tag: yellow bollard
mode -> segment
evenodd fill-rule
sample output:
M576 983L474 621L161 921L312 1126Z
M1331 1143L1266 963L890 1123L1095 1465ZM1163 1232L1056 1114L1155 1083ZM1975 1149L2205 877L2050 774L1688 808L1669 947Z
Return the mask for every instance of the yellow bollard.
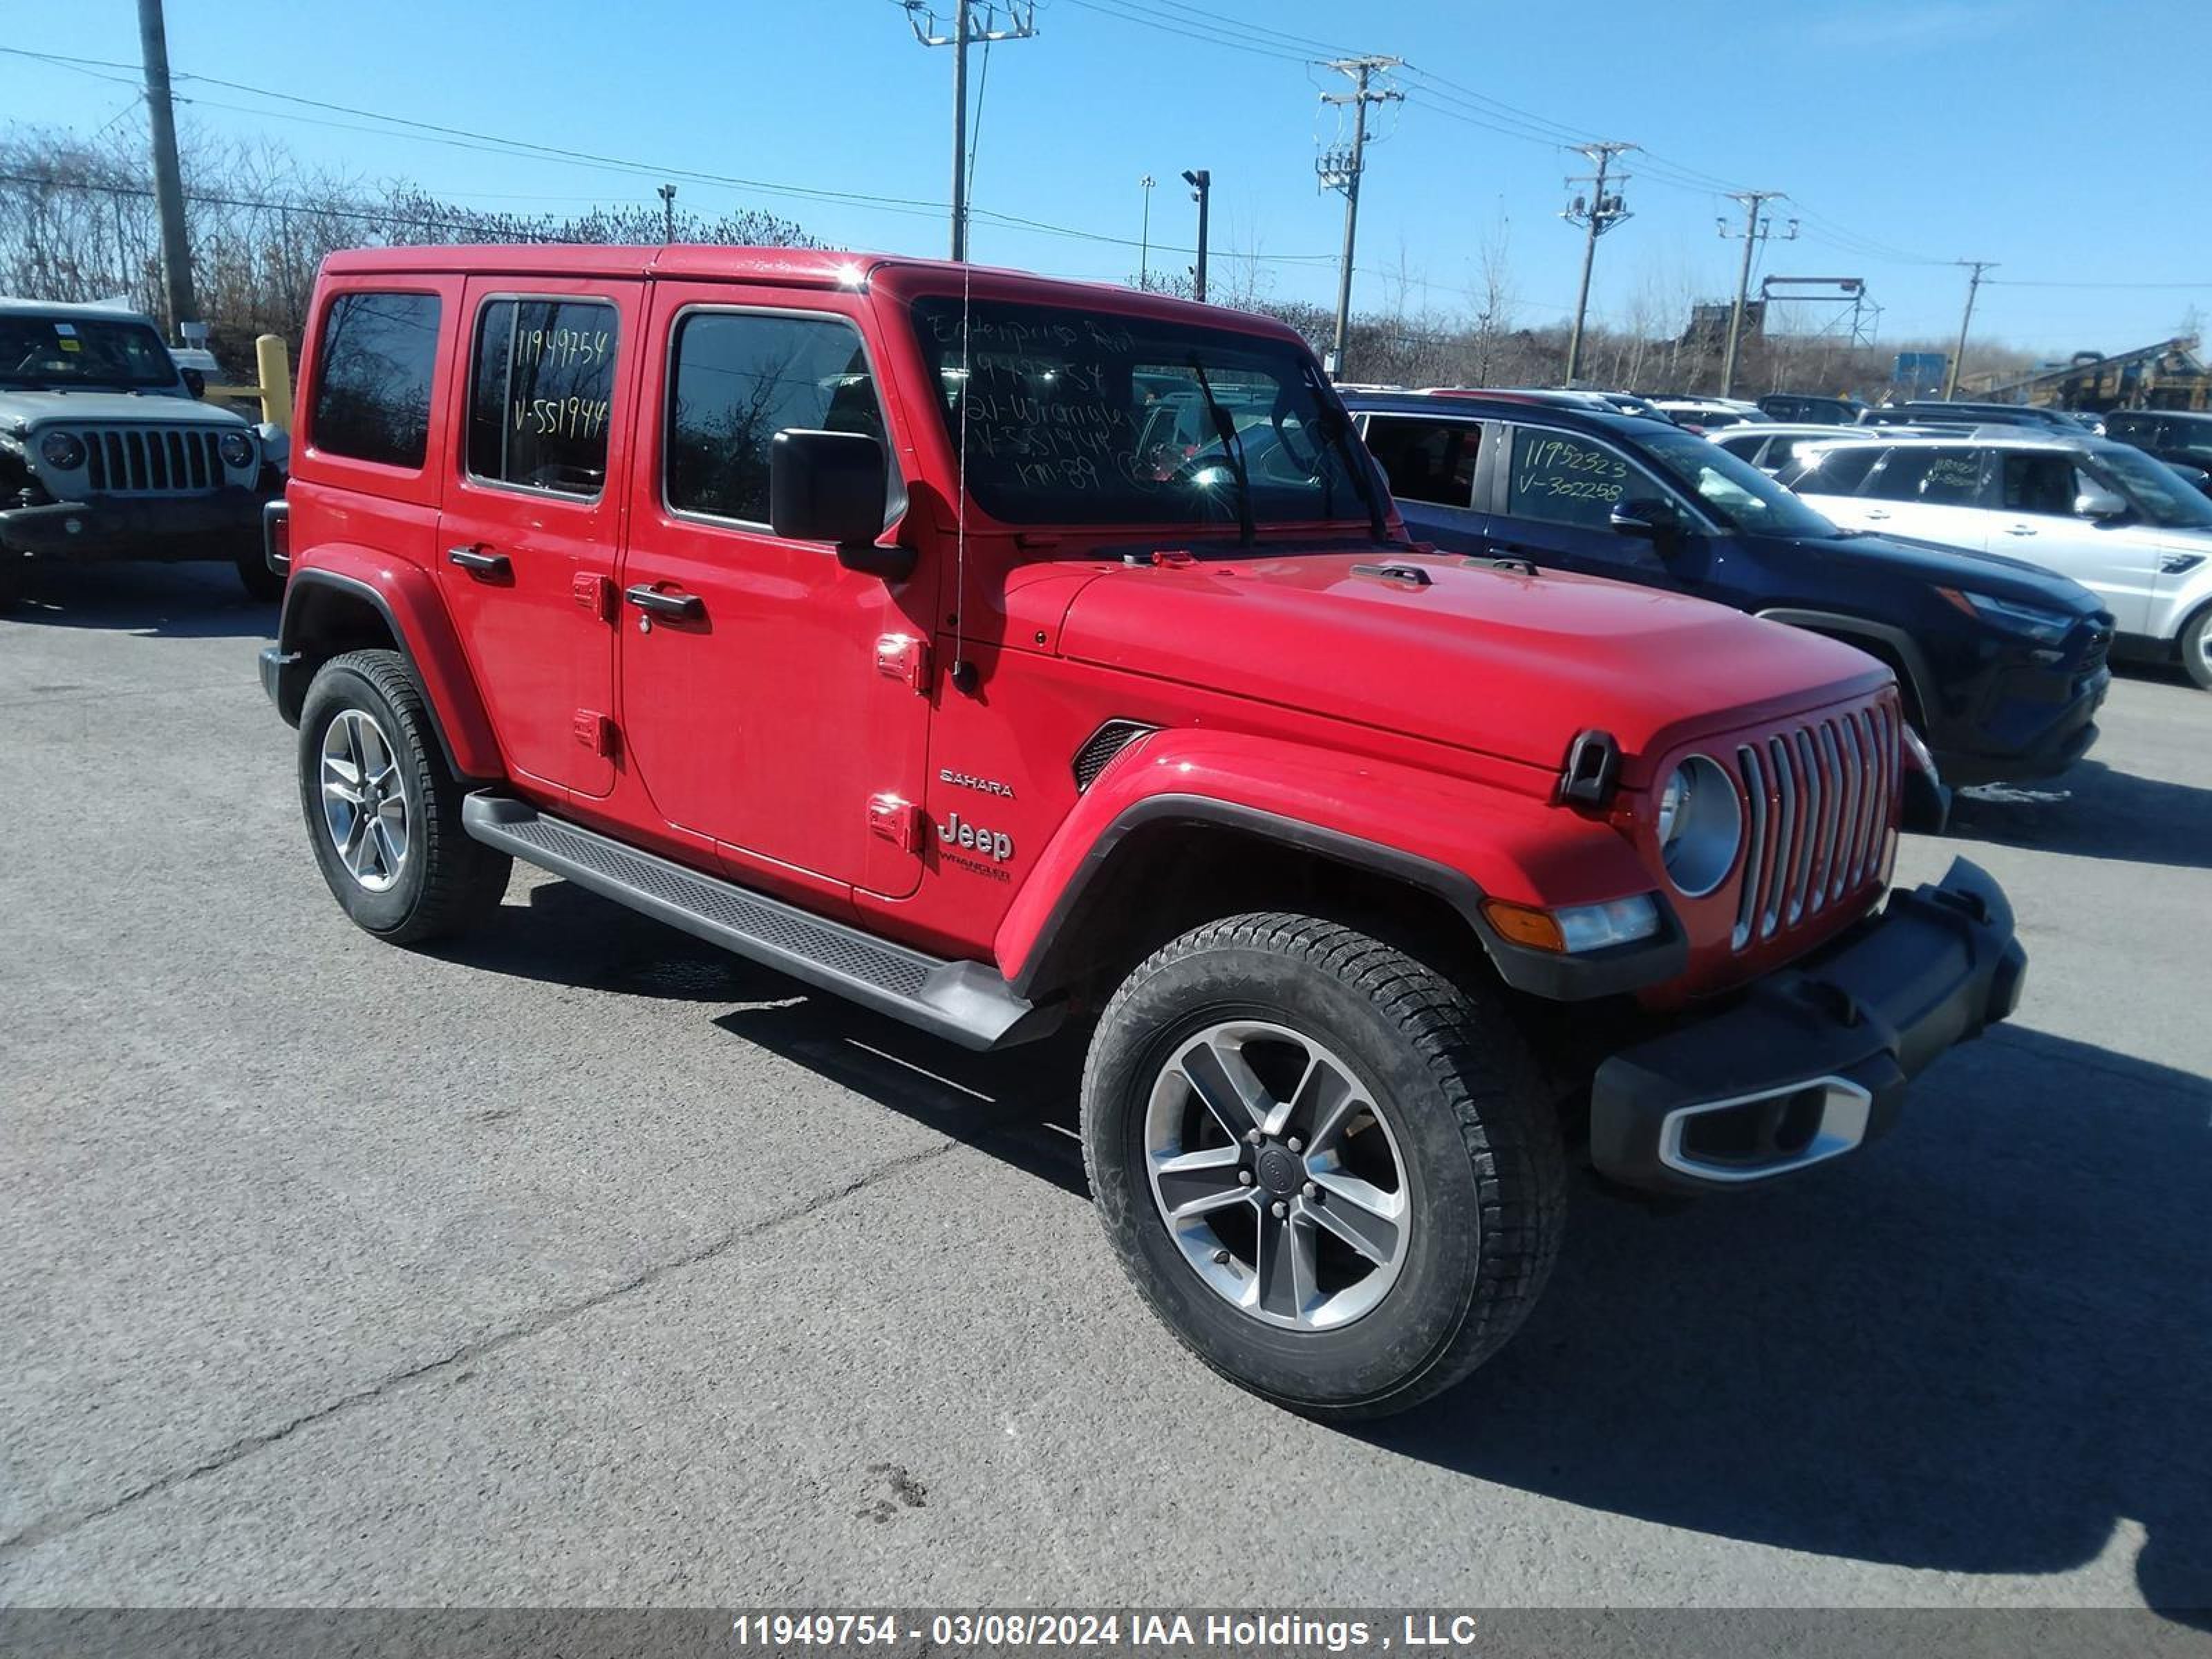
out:
M256 357L263 420L289 433L293 416L292 392L288 349L283 337L273 334L263 334L256 339Z

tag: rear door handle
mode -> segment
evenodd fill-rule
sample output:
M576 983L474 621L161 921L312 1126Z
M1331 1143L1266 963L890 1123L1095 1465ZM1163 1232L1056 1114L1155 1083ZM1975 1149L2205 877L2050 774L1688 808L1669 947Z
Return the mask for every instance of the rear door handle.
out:
M2039 533L2034 527L2016 525L2008 526L2006 533L2017 537L2032 537Z
M1892 515L1889 512L1883 510L1868 510L1864 515L1869 520L1887 521Z
M627 602L650 614L675 619L693 620L703 617L705 611L703 602L698 596L683 592L662 592L648 585L629 586L624 596Z
M473 544L449 548L447 552L447 562L476 574L505 575L511 572L510 562L507 556L484 551Z

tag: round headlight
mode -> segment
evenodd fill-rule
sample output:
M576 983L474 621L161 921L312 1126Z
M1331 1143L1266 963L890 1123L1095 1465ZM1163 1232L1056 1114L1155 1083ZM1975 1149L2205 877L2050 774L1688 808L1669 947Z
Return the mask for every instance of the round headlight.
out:
M1687 897L1701 897L1718 888L1734 865L1741 837L1741 814L1734 782L1717 763L1703 756L1693 756L1673 771L1662 788L1658 806L1658 835L1662 860L1669 879Z
M56 431L46 434L40 442L40 454L47 465L58 471L73 471L83 465L87 452L82 441L71 433Z
M218 453L224 465L231 469L241 469L252 465L256 459L255 448L252 438L243 431L234 430L223 433L218 441Z

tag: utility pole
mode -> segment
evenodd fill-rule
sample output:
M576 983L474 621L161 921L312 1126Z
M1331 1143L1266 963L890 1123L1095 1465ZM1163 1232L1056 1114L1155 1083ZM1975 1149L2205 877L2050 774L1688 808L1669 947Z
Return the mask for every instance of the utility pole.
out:
M952 22L951 33L941 33L930 0L902 0L916 40L926 47L952 46L954 59L954 88L951 257L957 263L968 258L968 118L967 56L970 45L1030 39L1036 33L1035 0L1008 0L1006 26L998 26L995 0L987 5L983 27L972 26L969 9L978 0L951 0Z
M198 331L199 322L192 282L167 52L162 0L138 0L143 75L149 115L168 321L173 342L185 342L187 325Z
M657 189L664 207L664 245L672 243L674 228L673 207L678 188L673 183L665 183Z
M1726 398L1732 394L1740 350L1753 252L1759 243L1771 237L1771 216L1764 215L1765 203L1786 197L1786 192L1773 191L1754 191L1731 194L1730 198L1745 205L1747 216L1743 234L1744 251L1726 344L1719 396ZM1792 219L1784 240L1794 240L1798 233L1797 221ZM1724 220L1719 227L1723 239L1730 234Z
M1955 398L1977 293L1985 270L1996 267L1996 262L1961 260L1954 262L1971 270L1970 281L1956 349L1948 365L1943 394L1943 401L1950 401Z
M1201 304L1206 301L1207 266L1208 211L1211 177L1209 169L1185 170L1181 176L1192 188L1192 195L1198 206L1196 262L1194 270L1194 299Z
M1158 181L1148 173L1140 177L1139 181L1143 195L1143 204L1140 234L1140 261L1138 286L1141 290L1149 291L1149 209L1151 194Z
M1568 179L1568 184L1588 183L1593 187L1588 198L1578 195L1561 216L1570 222L1585 225L1587 233L1577 301L1568 349L1564 384L1571 389L1577 376L1595 248L1599 236L1632 216L1618 192L1607 195L1608 169L1613 158L1638 146L1621 142L1604 142L1581 148L1579 152L1592 162L1595 174ZM1623 174L1612 180L1617 185L1629 176Z
M1332 376L1342 376L1347 342L1359 184L1364 167L1366 108L1370 104L1402 100L1403 93L1391 89L1370 89L1370 76L1399 66L1403 61L1394 57L1370 56L1327 61L1322 66L1351 77L1354 89L1347 93L1322 94L1323 104L1352 106L1354 113L1353 140L1348 151L1333 149L1316 159L1316 171L1322 187L1340 190L1346 199L1345 224L1333 348L1328 367Z

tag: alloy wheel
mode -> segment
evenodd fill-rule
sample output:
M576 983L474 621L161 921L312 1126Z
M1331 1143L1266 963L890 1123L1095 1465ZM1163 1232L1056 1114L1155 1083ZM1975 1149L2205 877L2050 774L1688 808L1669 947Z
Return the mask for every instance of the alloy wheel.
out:
M1279 1024L1244 1018L1214 1024L1184 1039L1157 1074L1147 1103L1143 1131L1154 1201L1183 1259L1208 1289L1249 1316L1273 1326L1306 1330L1340 1328L1375 1309L1399 1277L1413 1224L1404 1162L1385 1114L1349 1066L1325 1046Z
M386 892L399 878L408 858L410 827L406 787L392 744L374 717L363 709L339 710L325 731L321 745L320 781L324 821L333 848L351 878L368 891Z

